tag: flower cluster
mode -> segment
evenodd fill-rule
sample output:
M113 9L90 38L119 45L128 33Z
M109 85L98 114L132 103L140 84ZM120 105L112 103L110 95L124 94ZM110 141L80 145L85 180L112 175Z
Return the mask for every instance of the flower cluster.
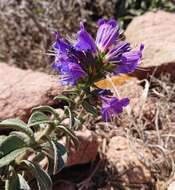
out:
M81 89L89 89L87 93L90 93L96 82L102 80L109 73L113 75L118 75L124 72L124 74L133 72L137 67L141 59L144 46L141 44L139 50L132 50L132 49L129 43L120 39L120 31L119 26L116 21L112 19L107 21L101 18L98 22L98 28L96 37L95 41L93 38L86 30L83 24L84 23L80 23L80 29L77 33L76 38L72 43L64 39L56 32L56 41L53 46L55 53L55 61L53 65L53 68L58 71L61 77L61 83L64 85L80 86L84 88ZM120 100L110 94L101 93L98 89L98 96L100 100L101 110L102 116L105 121L109 121L111 117L118 113L122 112L124 106L128 106L129 100L126 98Z

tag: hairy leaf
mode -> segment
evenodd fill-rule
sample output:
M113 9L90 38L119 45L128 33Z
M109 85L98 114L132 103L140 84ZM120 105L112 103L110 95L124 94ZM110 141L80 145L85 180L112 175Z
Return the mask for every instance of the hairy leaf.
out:
M56 126L56 128L60 131L61 131L67 135L70 136L76 146L79 147L79 140L78 139L72 130L64 126L60 125Z
M67 111L69 116L69 128L72 129L74 124L74 117L72 112L68 106L63 107L65 108L65 111Z
M8 136L3 135L0 135L0 145L2 141L3 143L4 139Z
M34 141L34 135L32 130L22 121L18 119L8 119L6 120L5 120L1 122L0 123L0 127L4 127L6 128L13 129L21 131L25 133Z
M10 179L6 180L5 185L5 190L20 190L20 184L19 179L17 175L13 175Z
M97 116L97 112L95 108L93 107L95 106L93 106L86 100L85 99L82 103L83 108L88 112L96 116Z
M46 114L43 113L39 111L35 111L30 117L28 121L28 126L32 126L41 124L46 123L50 123L51 122Z
M54 115L55 117L55 118L59 119L59 115L55 109L49 106L40 106L32 109L34 110L32 111L36 111L47 112Z
M18 131L13 131L10 133L11 136L15 136L23 141L26 145L30 145L31 141L31 140L28 135L22 132Z
M67 152L65 146L64 146L55 140L51 139L53 140L50 141L53 149L54 155L54 161L53 174L55 174L64 167L66 162L67 162Z
M25 152L30 148L26 147L22 147L24 148L17 149L4 156L0 159L0 168L10 164L11 162L15 160L15 158L19 156Z
M28 146L27 145L22 139L17 136L13 135L11 135L7 137L1 142L0 147L0 158L1 158L14 150L21 148Z
M19 174L13 173L13 175L9 178L11 179L6 180L5 186L5 190L31 190L31 189L28 184L26 180L25 180L21 174Z
M36 178L39 190L52 190L52 182L50 176L38 165L31 162L27 160L24 160L21 162L25 163L25 164L30 170Z
M20 190L31 190L31 189L28 183L21 174L17 174L19 179L20 185Z

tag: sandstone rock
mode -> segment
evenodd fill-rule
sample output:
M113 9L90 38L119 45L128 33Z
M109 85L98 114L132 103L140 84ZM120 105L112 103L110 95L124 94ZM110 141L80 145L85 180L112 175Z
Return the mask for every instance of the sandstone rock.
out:
M168 185L168 189L166 190L175 190L175 181L174 181Z
M145 158L149 158L149 151L147 150L142 146L138 144L136 144L132 145L136 147L134 152L130 145L128 139L120 136L114 136L110 141L108 150L106 154L107 158L111 164L117 171L118 174L116 178L128 184L150 184L152 179L151 177L151 173L150 172L146 167L138 158L138 156L140 156L145 159Z
M32 108L36 106L43 105L52 105L53 103L53 97L60 93L61 89L61 88L58 83L58 79L57 78L40 72L36 72L29 70L28 71L19 69L18 68L10 67L5 64L1 63L0 66L0 74L1 78L0 83L0 120L12 117L20 117L21 119L25 119L28 115L31 109Z
M151 12L147 13L144 15L134 18L133 20L128 27L126 31L126 37L128 40L133 46L138 45L142 42L145 46L145 48L143 56L143 62L141 65L141 67L147 68L149 72L154 70L154 68L158 67L157 73L164 72L169 72L173 75L171 76L174 77L175 61L175 27L175 14L162 11L158 11L156 12ZM137 73L143 74L145 72L141 71Z
M70 147L69 153L67 166L69 166L79 164L84 164L89 162L95 160L95 157L96 159L99 144L97 135L93 132L89 130L85 129L84 130L75 132L77 137L78 137L80 143L80 147L77 149L76 150L75 146Z

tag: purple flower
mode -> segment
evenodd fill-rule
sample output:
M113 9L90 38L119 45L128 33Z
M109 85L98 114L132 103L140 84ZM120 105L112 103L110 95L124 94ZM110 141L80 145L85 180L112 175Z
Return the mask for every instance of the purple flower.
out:
M119 27L116 21L112 19L107 21L101 18L98 22L99 27L97 33L95 43L94 41L90 34L86 31L83 24L81 22L80 29L80 30L77 35L77 41L74 45L77 50L82 51L89 51L92 53L99 52L99 55L102 54L104 55L103 62L111 64L116 65L116 67L113 72L114 74L127 73L133 72L136 68L140 62L142 55L143 45L141 45L140 50L136 51L131 51L132 48L128 42L122 41L119 38Z
M72 46L70 44L60 37L59 33L56 33L56 41L53 45L53 49L56 51L57 55L55 56L62 55L66 55L69 49L71 49Z
M57 37L57 39L53 46L56 52L54 65L53 63L52 68L56 70L60 73L61 77L61 83L64 85L68 85L68 84L72 85L76 85L76 82L81 78L85 77L86 75L86 73L78 63L78 59L77 59L74 57L69 55L70 52L73 47L72 45Z
M84 26L83 23L80 23L80 30L77 34L77 41L74 45L75 48L80 51L87 51L89 50L94 53L96 52L96 45L91 35L86 31Z
M101 111L103 120L107 122L108 121L110 121L112 117L113 117L117 114L122 112L123 111L123 107L127 106L129 104L129 100L130 99L126 98L120 100L115 97L109 97L101 96L102 106Z
M118 25L116 21L112 19L108 21L103 20L105 19L100 19L98 22L99 27L97 33L96 40L96 44L100 52L106 52L109 47L115 43L119 35L119 29Z
M116 21L112 19L108 20L100 19L98 23L99 27L97 31L96 40L94 40L90 34L85 30L83 23L80 23L80 29L77 34L75 43L71 43L61 38L57 32L56 35L56 41L53 46L55 53L55 62L52 67L57 70L61 75L63 85L64 84L70 84L75 85L77 81L81 78L85 77L89 77L91 85L95 82L100 80L104 78L106 74L110 72L114 74L127 73L133 72L137 67L140 62L142 56L142 52L144 47L145 46L141 45L139 50L133 51L129 43L119 39L119 27Z
M124 73L124 74L133 72L137 67L140 63L142 56L142 52L144 48L143 44L141 44L140 49L136 51L127 51L120 55L119 56L118 58L113 58L113 60L114 64L116 60L117 63L116 68L114 72L116 74Z
M86 72L83 70L79 64L74 61L76 60L72 60L68 58L66 59L60 59L58 63L59 64L53 64L53 68L58 71L59 71L59 72L61 76L61 83L64 85L76 85L77 81L81 78L85 77L86 76Z

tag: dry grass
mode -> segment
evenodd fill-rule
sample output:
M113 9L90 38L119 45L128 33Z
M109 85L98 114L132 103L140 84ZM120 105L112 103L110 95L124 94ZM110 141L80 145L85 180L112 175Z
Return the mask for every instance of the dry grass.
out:
M98 125L96 128L96 133L101 136L101 147L100 151L102 159L105 159L108 148L108 144L113 136L123 136L129 139L130 145L130 149L137 154L137 157L143 165L150 170L153 181L148 184L142 184L142 186L139 184L127 184L119 180L119 176L124 174L119 174L114 166L106 160L106 163L102 165L94 179L96 180L96 184L94 186L98 189L104 190L111 189L133 189L131 190L137 189L138 190L145 189L152 190L150 189L162 190L166 190L168 185L171 181L175 179L175 127L174 118L175 110L174 112L175 104L175 84L170 80L170 76L168 75L163 75L158 78L151 76L149 81L145 80L140 82L144 87L143 93L138 102L140 109L139 115L136 116L133 112L132 108L124 114L126 116L121 118L119 123L117 123L118 128L114 127L114 125L108 125L105 129L103 124ZM148 149L150 153L146 158L141 153L137 151L136 143L142 145L146 150ZM122 123L127 124L128 122L128 126L122 127ZM103 178L102 182L100 183L101 178ZM92 187L89 189L93 189L93 186Z

